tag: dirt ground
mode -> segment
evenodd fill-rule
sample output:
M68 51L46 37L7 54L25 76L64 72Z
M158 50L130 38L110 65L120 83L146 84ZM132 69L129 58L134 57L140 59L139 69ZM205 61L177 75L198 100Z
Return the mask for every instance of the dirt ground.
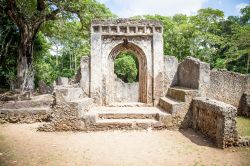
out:
M148 166L189 165L193 166L206 165L216 165L220 166L227 165L250 165L250 152L249 148L232 148L224 150L215 148L211 143L195 133L191 130L179 132L166 130L158 131L117 131L95 132L86 133L80 132L67 132L53 133L37 132L36 129L39 124L6 124L0 126L0 165L18 165L22 166L35 165L41 165L62 166L66 165L97 166Z

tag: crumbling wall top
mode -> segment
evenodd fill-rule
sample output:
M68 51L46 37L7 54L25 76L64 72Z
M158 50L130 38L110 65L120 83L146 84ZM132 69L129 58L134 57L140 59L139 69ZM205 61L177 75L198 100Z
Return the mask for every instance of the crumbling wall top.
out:
M96 33L100 34L111 35L117 34L115 35L143 35L162 34L163 30L163 28L161 22L156 20L135 19L109 19L107 20L93 20L92 23L92 34L96 34Z
M105 19L107 20L97 19L99 20L94 20L92 21L92 25L126 25L143 26L158 26L162 27L162 23L160 21L156 20L137 19Z

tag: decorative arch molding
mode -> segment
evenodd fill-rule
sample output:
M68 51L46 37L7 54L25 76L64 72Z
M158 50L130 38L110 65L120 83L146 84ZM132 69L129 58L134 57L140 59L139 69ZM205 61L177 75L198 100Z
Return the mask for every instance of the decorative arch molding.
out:
M115 101L113 91L114 93L114 60L119 53L126 50L132 52L137 56L139 64L139 101L148 104L156 104L158 99L162 96L163 88L163 74L164 69L163 65L164 61L163 54L163 36L162 38L163 27L159 21L145 20L116 19L118 20L93 20L91 27L91 47L90 70L90 97L94 99L94 101L100 105L109 105Z
M114 47L111 51L108 57L109 69L109 73L111 74L107 77L110 79L108 82L112 82L112 78L113 79L115 78L112 76L114 73L114 61L121 51L129 51L133 53L137 57L139 64L139 97L138 101L140 102L147 103L147 93L148 89L147 76L148 69L147 64L147 59L145 54L143 50L137 45L133 43L129 42L122 42ZM112 101L113 95L113 86L109 87L112 88L107 92L111 93L109 101Z

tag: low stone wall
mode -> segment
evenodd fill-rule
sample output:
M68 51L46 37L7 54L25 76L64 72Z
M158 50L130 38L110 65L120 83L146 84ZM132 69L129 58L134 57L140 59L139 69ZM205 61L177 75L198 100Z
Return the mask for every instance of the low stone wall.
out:
M138 82L132 83L124 83L121 79L117 78L115 78L115 102L138 102L139 98L139 84Z
M238 73L231 72L223 70L212 70L210 76L210 87L208 95L209 98L213 98L214 99L219 100L232 105L236 107L238 107L243 93L250 89L250 79L249 75L245 75Z
M217 146L221 148L225 148L237 144L238 140L238 137L236 127L236 108L228 104L218 101L202 97L197 97L199 98L194 98L192 106L192 114L193 129L209 137Z
M85 126L84 123L80 118L78 110L73 108L68 104L64 102L58 102L53 108L53 110L51 114L51 120L50 122L39 127L38 126L38 131L54 132L55 131L77 131L84 130Z
M238 143L237 146L241 147L246 146L250 146L250 137L249 136L247 137L239 137Z
M6 122L15 123L32 123L45 121L49 121L51 112L52 111L50 107L53 102L53 100L52 95L46 94L48 95L43 95L33 96L28 100L22 100L0 101L0 123L8 123Z
M50 116L50 122L46 124L44 124L37 129L40 131L52 132L55 131L84 131L85 129L85 124L83 120L83 116L90 108L94 106L93 101L91 98L82 98L81 91L83 90L80 88L70 88L56 87L54 93L53 92L54 102L52 106L52 110L53 110Z
M1 109L0 112L0 123L32 123L48 121L50 120L50 115L52 110L48 108L44 108L36 109L29 108L27 109Z

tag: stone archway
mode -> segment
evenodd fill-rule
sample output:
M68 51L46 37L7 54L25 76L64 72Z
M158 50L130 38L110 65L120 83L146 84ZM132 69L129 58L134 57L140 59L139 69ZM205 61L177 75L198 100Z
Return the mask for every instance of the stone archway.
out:
M89 81L90 97L94 99L99 105L108 105L114 102L113 88L114 76L112 75L114 72L112 68L114 59L121 50L128 50L136 54L139 62L140 62L139 72L139 101L148 104L156 104L159 99L163 94L164 80L163 82L164 72L163 41L163 36L162 38L163 27L159 21L147 20L116 19L118 20L93 20L91 27L91 46L90 69L90 77Z
M114 88L113 84L114 80L114 61L118 54L123 51L129 51L135 54L138 60L139 64L139 88L138 97L139 95L138 101L143 103L147 103L147 95L148 89L147 91L148 86L147 81L147 60L145 54L141 48L135 44L131 43L129 43L125 40L124 42L117 45L112 49L108 57L108 61L109 65L108 64L109 70L109 74L107 78L110 80L108 80L110 87L109 85L106 92L111 94L107 96L110 98L106 99L106 100L110 102L115 101L114 97Z

